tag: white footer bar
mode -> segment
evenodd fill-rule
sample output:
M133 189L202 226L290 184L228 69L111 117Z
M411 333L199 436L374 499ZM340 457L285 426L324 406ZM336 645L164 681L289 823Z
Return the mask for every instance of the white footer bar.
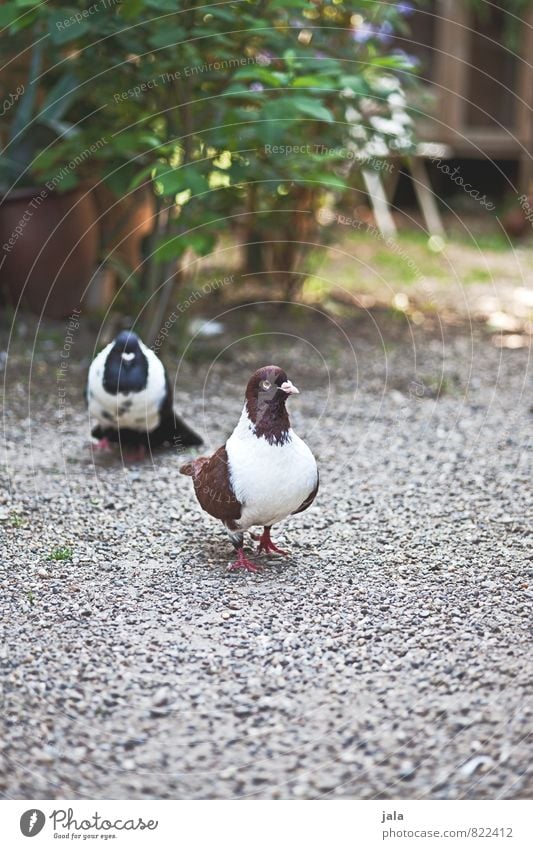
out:
M509 849L531 849L533 845L533 801L369 801L357 800L335 801L163 801L9 800L0 804L1 844L7 848L23 846L38 849L65 845L126 847L183 847L187 849L322 849L373 849L379 847L434 849L473 849L505 847Z

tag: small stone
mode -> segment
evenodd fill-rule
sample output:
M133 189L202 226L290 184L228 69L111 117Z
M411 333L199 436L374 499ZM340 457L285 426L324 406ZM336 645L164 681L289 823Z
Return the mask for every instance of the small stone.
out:
M356 751L350 750L345 750L340 754L339 759L341 763L350 764L355 763L358 759L358 755Z
M416 772L416 766L411 760L406 760L401 763L400 768L400 780L411 780L414 776Z
M149 712L150 717L155 718L160 718L168 716L170 711L167 708L163 707L160 708L152 707Z
M492 757L481 755L471 759L462 765L459 771L462 776L468 778L472 776L478 770L484 771L494 763Z
M169 704L169 691L165 688L160 688L155 694L152 701L152 704L155 708L164 706Z

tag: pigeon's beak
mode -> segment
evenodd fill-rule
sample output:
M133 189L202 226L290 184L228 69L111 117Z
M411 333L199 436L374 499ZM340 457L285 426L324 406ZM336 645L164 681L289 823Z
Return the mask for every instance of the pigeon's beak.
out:
M133 352L123 352L121 355L122 360L127 363L128 362L129 362L135 358L135 353Z
M299 394L299 391L297 387L293 385L291 381L288 380L281 384L280 389L284 392L289 395L294 394Z

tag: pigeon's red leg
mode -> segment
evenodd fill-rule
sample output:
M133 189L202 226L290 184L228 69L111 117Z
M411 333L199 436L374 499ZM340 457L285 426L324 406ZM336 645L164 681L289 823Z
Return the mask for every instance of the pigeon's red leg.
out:
M103 452L111 450L111 444L108 438L105 437L101 439L95 444L91 444L91 448L94 450Z
M263 533L259 539L258 553L265 552L274 552L283 555L288 556L287 552L278 548L272 541L270 535L270 527L265 526L263 532Z
M240 569L244 569L251 572L257 572L261 570L261 567L247 559L244 553L244 550L241 546L238 550L237 560L232 564L228 568L229 571Z
M124 459L129 462L135 462L144 460L146 456L146 449L143 444L139 444L137 448L130 452L124 452Z

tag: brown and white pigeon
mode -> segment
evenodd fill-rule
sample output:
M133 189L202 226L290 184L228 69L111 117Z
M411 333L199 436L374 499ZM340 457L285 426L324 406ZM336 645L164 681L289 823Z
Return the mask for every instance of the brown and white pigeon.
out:
M281 368L271 365L259 369L251 376L246 389L244 406L239 422L227 442L210 457L200 457L182 466L179 472L192 477L197 498L204 511L223 522L238 553L237 559L229 568L256 572L260 567L246 558L243 547L244 532L253 526L264 526L257 551L285 553L274 545L270 537L271 526L310 507L317 493L319 482L316 460L307 445L291 429L285 401L291 395L299 392Z

